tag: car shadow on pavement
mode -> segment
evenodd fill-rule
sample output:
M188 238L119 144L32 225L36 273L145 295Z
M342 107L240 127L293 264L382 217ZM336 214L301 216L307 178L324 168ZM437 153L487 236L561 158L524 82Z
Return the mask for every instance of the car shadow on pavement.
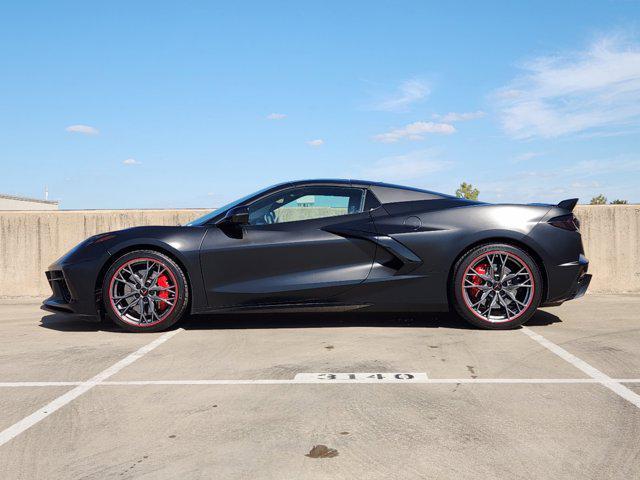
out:
M124 332L121 328L109 321L105 321L101 322L96 319L88 320L84 317L79 317L72 314L58 313L51 313L42 316L40 326L43 328L64 332L93 332L97 331Z
M542 326L549 325L555 323L561 323L562 321L558 316L547 311L538 310L533 316L526 324L526 326Z
M176 326L188 330L245 329L308 328L339 327L399 327L404 326L414 328L448 328L468 330L477 329L453 313L359 313L351 312L333 313L265 313L261 314L233 313L202 315L191 315ZM95 331L126 332L122 329L109 321L100 322L84 320L69 314L57 313L43 316L41 320L41 327L64 332L88 332ZM541 326L561 322L560 318L546 311L539 310L527 323L528 326Z

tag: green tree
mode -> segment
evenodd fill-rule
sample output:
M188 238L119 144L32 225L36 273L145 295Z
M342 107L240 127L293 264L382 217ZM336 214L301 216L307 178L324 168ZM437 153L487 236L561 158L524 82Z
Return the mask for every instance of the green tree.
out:
M475 189L472 184L467 184L466 182L462 182L458 188L455 193L456 197L468 199L473 200L477 200L479 195L479 191L476 187Z
M616 199L609 203L616 205L624 205L628 204L628 200Z
M592 198L590 202L591 205L603 205L607 203L607 199L603 194L599 194L598 196Z

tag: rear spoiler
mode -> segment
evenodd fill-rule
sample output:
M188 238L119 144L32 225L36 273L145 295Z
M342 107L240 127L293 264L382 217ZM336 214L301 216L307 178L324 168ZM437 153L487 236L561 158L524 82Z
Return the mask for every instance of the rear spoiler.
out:
M573 211L573 210L577 203L579 199L577 198L573 198L571 199L567 199L560 202L559 202L557 206L562 209L568 210L569 211Z

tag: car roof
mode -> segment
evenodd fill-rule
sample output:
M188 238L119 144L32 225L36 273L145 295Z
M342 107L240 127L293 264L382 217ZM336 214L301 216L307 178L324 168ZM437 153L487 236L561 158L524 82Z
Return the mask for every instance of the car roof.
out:
M451 198L452 196L419 188L366 180L346 179L307 179L284 183L277 186L293 186L312 185L316 184L321 185L346 185L365 188L369 188L381 203L391 203L407 201L414 201L447 198Z

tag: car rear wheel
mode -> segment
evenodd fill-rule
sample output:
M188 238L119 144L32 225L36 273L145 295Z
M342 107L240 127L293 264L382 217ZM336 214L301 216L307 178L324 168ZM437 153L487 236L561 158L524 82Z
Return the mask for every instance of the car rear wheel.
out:
M468 322L485 329L510 329L521 325L530 319L540 304L542 295L542 282L540 270L534 260L522 249L506 244L487 244L475 248L466 253L455 265L452 289L454 294L454 305L457 312Z
M155 332L167 329L181 319L185 312L188 301L188 286L183 270L169 257L153 250L137 250L126 254L117 259L107 272L103 282L103 296L105 309L111 319L126 330L133 332Z

